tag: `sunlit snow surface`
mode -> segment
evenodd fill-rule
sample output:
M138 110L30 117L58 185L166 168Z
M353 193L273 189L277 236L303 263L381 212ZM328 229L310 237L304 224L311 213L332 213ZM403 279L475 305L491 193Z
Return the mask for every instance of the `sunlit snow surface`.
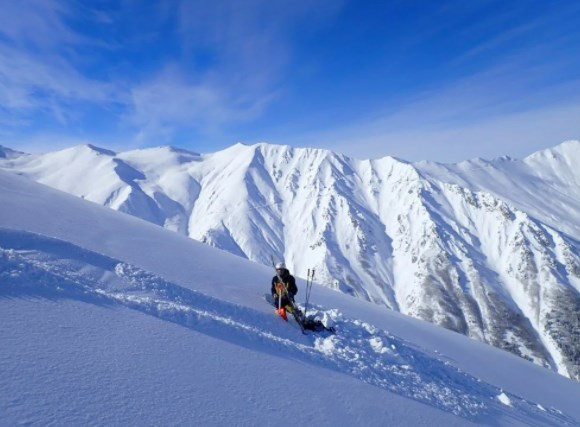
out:
M451 165L428 162L411 163L389 157L362 161L325 150L261 144L249 146L238 144L216 153L199 154L170 147L149 148L117 153L87 144L40 155L28 155L0 147L0 167L97 203L143 219L250 260L269 265L271 255L284 259L297 276L305 277L308 268L315 268L318 283L436 324L506 350L572 378L580 379L577 315L580 308L580 141L569 141L519 160L506 157L490 160L476 159Z
M270 278L270 270L140 221L66 195L0 171L0 379L0 420L4 424L112 424L204 423L209 424L290 424L301 423L386 425L390 423L418 425L484 423L496 424L579 425L580 412L576 404L580 389L579 384L467 338L316 286L313 295L316 315L336 328L336 335L303 335L295 324L278 319L263 298ZM292 421L280 416L280 412L292 414Z

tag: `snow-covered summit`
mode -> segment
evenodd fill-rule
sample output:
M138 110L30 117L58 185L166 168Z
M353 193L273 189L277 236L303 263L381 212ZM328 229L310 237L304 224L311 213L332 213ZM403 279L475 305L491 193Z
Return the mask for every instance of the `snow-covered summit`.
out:
M559 145L549 149L539 151L525 158L524 163L534 170L538 172L537 176L541 179L562 187L575 187L576 191L580 186L580 141L567 141ZM577 191L574 195L578 195Z
M298 276L305 276L308 268L315 268L318 282L334 289L434 323L504 349L572 377L579 378L577 335L573 314L580 312L580 200L578 142L570 142L522 159L473 160L449 165L430 162L410 163L388 157L370 160L357 160L326 150L264 144L238 144L216 153L197 155L162 147L105 155L81 148L0 161L0 166L86 199L138 217L242 257L268 265L271 257L284 258Z
M567 140L553 147L541 150L538 151L528 156L524 159L525 161L530 160L541 158L549 158L547 157L555 158L559 156L564 159L566 163L577 161L580 155L580 140Z
M0 145L0 159L13 159L17 157L19 157L27 154L22 152L10 149L10 148Z

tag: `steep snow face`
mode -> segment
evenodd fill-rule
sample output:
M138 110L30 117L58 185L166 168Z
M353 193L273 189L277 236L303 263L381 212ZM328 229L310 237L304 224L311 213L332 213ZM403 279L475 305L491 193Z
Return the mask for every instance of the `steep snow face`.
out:
M354 160L329 151L260 144L249 146L238 144L220 152L204 155L163 147L117 154L86 145L40 156L26 156L0 162L0 166L17 171L49 185L152 222L253 261L269 265L271 255L285 260L295 274L304 275L308 268L315 268L317 283L442 326L509 351L573 378L580 378L577 317L580 312L580 263L578 237L580 233L580 143L571 141L520 160L502 158L491 161L475 160L452 165L424 162L412 164L389 157L375 160Z
M451 165L447 165L430 162L420 162L414 165L422 172L443 182L452 183L474 190L489 192L545 223L573 237L580 236L580 222L578 213L580 209L580 141L567 141L555 147L537 152L520 161L506 157L490 160L477 159Z
M293 424L416 425L577 425L580 420L577 398L580 384L479 342L384 308L314 285L310 314L334 324L337 334L302 334L296 323L281 320L264 298L264 282L269 281L270 269L137 219L79 199L15 175L0 170L0 326L2 389L0 396L0 424L82 424L89 420L113 424L280 424L279 413L291 414ZM236 271L234 283L224 269Z

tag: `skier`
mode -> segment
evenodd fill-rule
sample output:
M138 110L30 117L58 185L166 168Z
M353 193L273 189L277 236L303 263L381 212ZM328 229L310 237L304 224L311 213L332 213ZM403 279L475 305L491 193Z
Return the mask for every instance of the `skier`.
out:
M311 318L306 318L305 314L301 311L295 303L294 298L298 291L296 284L295 278L291 275L284 262L280 262L275 265L276 275L272 278L271 287L272 301L277 309L278 314L286 320L287 320L286 312L291 313L299 324L303 333L307 330L318 332L325 332L335 333L335 329L331 326L327 327L319 320ZM309 280L313 279L314 274L313 270L311 278L309 270ZM272 257L272 264L274 262Z
M294 305L294 298L298 290L296 285L295 278L291 275L284 262L280 262L275 265L277 275L272 278L271 287L271 293L274 299L275 305L278 306L280 300L280 307L292 313L292 308Z

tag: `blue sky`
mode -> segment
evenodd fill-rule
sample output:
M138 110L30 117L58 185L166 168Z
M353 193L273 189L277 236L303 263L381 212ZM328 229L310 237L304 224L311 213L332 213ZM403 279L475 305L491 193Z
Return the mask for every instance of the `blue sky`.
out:
M453 162L468 158L507 155L518 157L580 135L580 2L535 0L412 1L280 0L209 1L168 0L160 1L121 0L117 1L0 0L0 144L26 151L46 151L86 142L118 150L169 144L201 152L216 151L237 142L266 142L332 149L359 158L391 155L414 161L424 159Z

